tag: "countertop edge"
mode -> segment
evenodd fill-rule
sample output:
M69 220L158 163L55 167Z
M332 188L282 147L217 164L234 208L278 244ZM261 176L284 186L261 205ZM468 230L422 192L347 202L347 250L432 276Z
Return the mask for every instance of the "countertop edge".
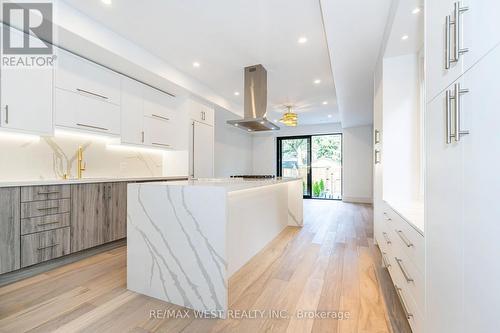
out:
M189 178L186 176L166 176L164 177L160 176L158 177L142 177L120 178L113 178L85 179L55 180L38 180L20 181L16 181L0 182L0 188L17 187L37 186L60 185L74 185L81 184L104 183L126 182L161 181L175 181L186 180Z
M408 214L404 214L400 208L398 208L398 205L390 202L392 201L385 199L384 200L384 201L388 206L414 229L422 236L425 237L425 233L421 226L414 222L415 219L413 218L408 217ZM421 216L422 223L421 223L423 226L424 222L424 208L422 208Z

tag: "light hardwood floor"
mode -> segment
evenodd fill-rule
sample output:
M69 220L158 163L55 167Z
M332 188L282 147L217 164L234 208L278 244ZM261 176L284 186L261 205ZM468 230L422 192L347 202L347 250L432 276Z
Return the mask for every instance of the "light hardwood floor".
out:
M358 205L332 201L307 200L304 209L305 225L302 229L290 227L286 229L269 245L231 278L229 301L234 315L237 310L280 310L283 318L268 315L253 319L196 319L191 311L185 318L151 318L151 311L179 310L178 314L183 314L182 308L126 290L126 247L121 247L0 288L0 332L158 332L361 332L365 333L410 332L386 272L381 266L379 250L373 244L372 208L367 205ZM325 315L331 318L296 318L301 310ZM340 321L330 317L337 311L342 311L349 317Z

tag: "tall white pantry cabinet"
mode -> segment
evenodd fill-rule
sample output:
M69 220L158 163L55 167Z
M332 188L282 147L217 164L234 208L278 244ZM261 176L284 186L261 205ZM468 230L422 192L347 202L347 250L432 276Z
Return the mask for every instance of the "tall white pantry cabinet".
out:
M500 325L499 303L500 297L500 204L498 199L500 191L500 44L500 0L473 0L457 2L445 0L435 1L426 1L426 62L427 102L425 119L426 169L425 192L426 308L425 333L439 333L498 332Z

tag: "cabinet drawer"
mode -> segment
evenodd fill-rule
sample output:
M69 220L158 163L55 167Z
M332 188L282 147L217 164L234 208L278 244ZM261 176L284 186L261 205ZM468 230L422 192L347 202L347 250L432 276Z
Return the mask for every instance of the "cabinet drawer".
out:
M425 304L424 302L425 292L424 283L425 285L423 274L416 267L413 262L409 261L404 252L400 250L396 249L391 253L393 261L394 270L396 270L400 277L400 285L405 287L407 293L411 296L415 303L419 311L423 313Z
M21 234L23 235L38 232L50 230L58 228L70 226L70 213L66 213L62 214L56 214L37 217L27 218L21 220Z
M147 117L153 117L164 120L171 120L175 117L178 101L173 97L156 89L143 85L143 115Z
M70 198L70 185L56 185L52 186L43 186L21 187L21 202L25 202L47 200L53 200L57 199Z
M26 235L21 237L21 266L24 267L59 257L70 253L70 227L58 229L37 233Z
M386 220L392 229L393 237L393 242L402 248L403 251L407 254L409 259L414 263L422 274L424 273L425 257L425 248L424 237L420 234L407 222L399 215L387 205L384 210Z
M70 211L70 199L61 199L59 200L35 201L31 202L27 202L21 203L21 217L22 219L56 214L65 213Z
M161 148L171 149L175 148L175 129L174 124L170 121L166 121L150 117L144 117L145 144L150 145L154 147Z

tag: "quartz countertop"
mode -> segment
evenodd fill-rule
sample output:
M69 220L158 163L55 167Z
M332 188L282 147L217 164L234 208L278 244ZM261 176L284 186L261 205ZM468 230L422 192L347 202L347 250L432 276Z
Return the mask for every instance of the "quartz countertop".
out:
M422 235L424 235L424 205L423 201L413 200L415 201L404 201L398 200L384 199L385 202L399 215L405 220L415 229Z
M209 178L205 179L195 179L178 181L160 182L151 182L146 185L151 186L177 186L200 187L207 187L222 188L226 190L226 192L231 192L256 188L281 184L302 180L299 178L285 178L263 179L253 179L231 178Z
M156 177L144 177L114 178L92 178L72 179L64 180L60 179L44 180L32 180L10 181L0 181L0 188L6 187L31 186L54 185L74 184L91 183L121 182L137 182L146 181L148 182L153 181L175 181L186 180L188 176L174 176L170 177L166 176L160 176Z

